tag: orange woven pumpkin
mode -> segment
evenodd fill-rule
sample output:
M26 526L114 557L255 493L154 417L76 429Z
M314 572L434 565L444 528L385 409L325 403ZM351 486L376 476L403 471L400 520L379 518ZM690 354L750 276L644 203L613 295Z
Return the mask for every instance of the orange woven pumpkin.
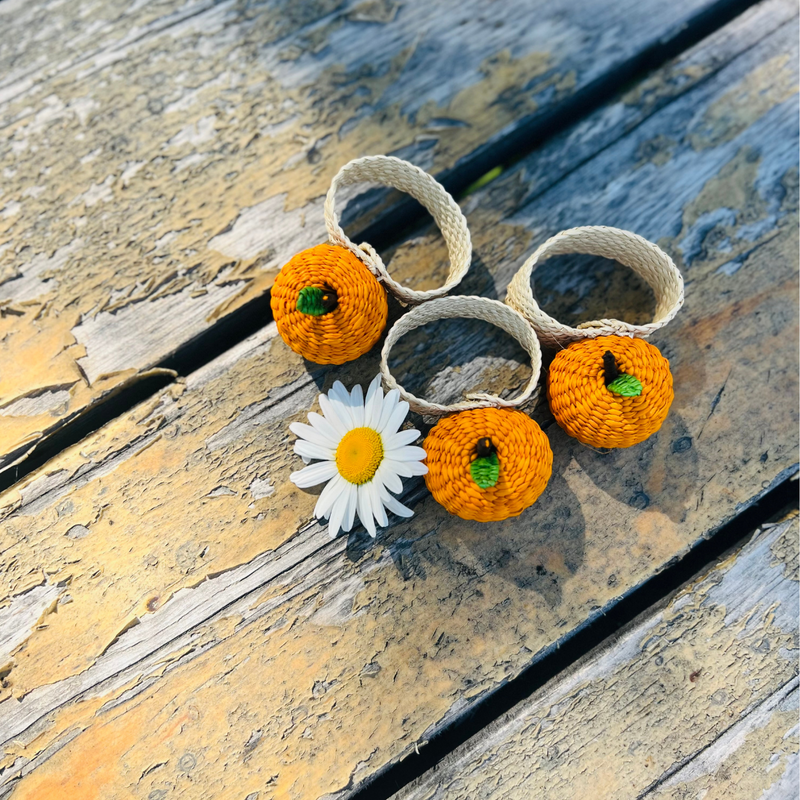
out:
M309 360L321 364L341 364L359 357L370 350L379 339L387 321L388 307L386 292L365 265L349 249L325 243L298 253L283 267L272 288L271 308L279 333L290 348Z
M434 498L450 512L462 518L484 522L503 520L520 514L538 498L546 486L552 471L553 454L546 436L537 423L522 412L508 409L481 408L461 412L444 418L435 425L424 442L428 472L425 478L426 484Z
M396 391L418 413L443 417L431 430L424 443L427 486L434 498L450 512L462 518L484 522L502 520L518 515L536 501L546 486L552 471L553 455L547 438L537 423L513 407L529 402L536 392L541 366L541 349L533 330L519 313L497 301L479 297L450 297L424 303L399 319L389 331L382 351L381 370L386 386ZM406 333L426 324L446 318L470 318L486 321L506 331L520 343L531 358L531 377L522 392L512 400L486 394L470 394L465 400L449 405L442 405L420 399L398 385L387 365L393 344Z
M568 434L593 447L618 448L631 446L643 441L659 429L667 415L673 399L673 383L668 361L657 348L641 339L613 336L605 336L575 342L557 353L550 367L547 384L547 391L550 407L558 423Z
M669 256L655 244L631 232L603 226L589 226L565 230L544 242L522 266L509 285L506 302L526 318L544 342L560 347L550 367L547 385L550 407L559 425L568 433L587 445L606 448L627 447L641 442L658 430L666 417L673 399L673 384L668 362L655 347L643 340L674 318L684 301L684 284L681 274ZM540 263L550 257L568 253L592 254L615 260L630 268L646 281L655 294L656 308L653 322L634 324L614 319L593 320L571 328L543 312L532 295L531 274Z

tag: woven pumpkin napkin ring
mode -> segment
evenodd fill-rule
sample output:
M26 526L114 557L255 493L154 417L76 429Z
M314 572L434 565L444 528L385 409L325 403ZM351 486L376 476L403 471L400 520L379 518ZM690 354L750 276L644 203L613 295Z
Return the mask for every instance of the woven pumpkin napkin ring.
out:
M646 439L660 428L667 415L673 399L673 381L668 362L656 347L644 340L674 318L684 302L684 286L681 274L669 256L653 243L631 232L603 226L591 226L566 230L547 240L522 266L509 285L506 302L528 320L544 344L560 348L550 367L547 382L547 395L551 410L557 422L568 434L593 447L612 448L628 447ZM636 325L614 319L604 319L582 323L575 328L562 324L544 312L533 298L531 276L535 268L550 256L573 253L588 254L615 260L637 273L654 291L656 302L655 316L651 323Z
M457 203L433 177L408 162L390 156L371 156L348 162L334 178L326 198L324 213L329 241L298 253L281 270L272 288L271 307L279 334L290 348L310 361L320 364L344 364L368 352L377 342L386 326L388 313L387 290L405 305L416 305L444 295L461 281L470 266L471 243L466 221ZM341 229L335 205L337 188L367 182L401 190L415 198L431 213L447 244L450 260L449 274L443 286L429 291L415 291L401 285L391 278L378 253L367 243L355 245Z
M519 515L541 495L551 475L553 456L547 437L536 422L516 408L535 397L541 366L541 349L533 330L522 316L502 303L485 298L456 296L433 300L415 308L400 318L388 332L381 355L381 371L385 385L396 390L415 412L441 418L431 430L423 445L428 472L425 476L426 483L434 498L451 513L465 519L483 521L496 521ZM390 350L401 336L421 326L445 318L469 318L486 321L504 330L517 340L530 356L532 373L529 382L521 394L510 400L483 393L467 395L466 400L450 405L442 405L420 399L400 386L391 373L388 364Z

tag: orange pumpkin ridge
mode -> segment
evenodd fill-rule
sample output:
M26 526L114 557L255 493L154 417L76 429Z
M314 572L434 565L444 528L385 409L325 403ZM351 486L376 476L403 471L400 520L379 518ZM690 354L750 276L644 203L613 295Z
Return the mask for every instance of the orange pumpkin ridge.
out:
M656 347L641 339L616 336L604 336L574 342L555 356L548 373L547 391L550 407L559 425L569 434L585 444L596 447L613 448L629 447L643 441L659 429L667 415L674 396L672 377L667 360ZM632 397L619 396L606 386L604 360L605 352L612 352L619 373L635 376L642 384L642 394Z
M441 419L430 432L423 445L427 455L425 462L429 470L424 480L434 498L450 512L462 518L484 522L501 520L518 515L534 502L544 490L551 475L553 456L548 439L537 423L521 412L508 409L480 408L461 412ZM497 484L482 490L471 476L470 465L477 456L476 446L479 440L486 437L490 438L498 456L500 470Z
M388 304L385 290L361 260L351 251L341 246L324 243L298 253L282 268L273 285L270 304L279 334L290 348L312 362L320 364L341 364L356 359L370 350L379 339L387 322ZM337 300L336 307L328 313L317 316L303 313L296 308L301 291L306 286L334 290Z

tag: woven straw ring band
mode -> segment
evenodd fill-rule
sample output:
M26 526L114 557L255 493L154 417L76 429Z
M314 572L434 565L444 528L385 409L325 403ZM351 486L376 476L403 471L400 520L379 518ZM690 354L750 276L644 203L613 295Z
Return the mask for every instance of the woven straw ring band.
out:
M414 412L434 416L440 416L454 412L488 407L503 408L515 408L529 400L536 391L541 369L541 349L534 331L521 315L501 302L482 297L454 296L430 301L413 309L401 317L390 330L386 338L381 355L381 371L385 384L391 389L396 389ZM395 343L405 334L423 325L445 318L470 318L488 322L500 328L517 340L530 356L532 373L528 384L519 396L511 400L505 400L497 396L481 393L467 395L467 400L450 405L443 405L423 400L412 394L399 385L389 370L388 361L390 352Z
M684 302L684 286L682 276L669 256L655 244L629 231L603 226L588 226L565 230L543 243L523 265L511 281L507 292L506 303L519 312L528 320L545 343L560 345L581 339L612 335L647 338L674 318ZM614 319L604 319L582 323L575 328L563 324L543 312L533 297L531 282L532 273L541 262L552 256L573 253L599 256L615 260L631 269L647 282L655 294L656 308L653 321L641 326Z
M327 195L324 209L325 221L331 243L347 248L363 261L374 275L404 304L415 305L444 296L464 278L470 266L472 247L466 220L455 200L432 176L408 162L389 156L370 156L354 160L343 166L333 180ZM450 261L449 274L444 285L436 289L425 291L415 291L401 285L391 278L381 258L368 242L356 245L347 237L340 225L335 206L335 197L337 188L362 182L371 182L395 188L408 194L421 203L432 215L444 238L448 249Z

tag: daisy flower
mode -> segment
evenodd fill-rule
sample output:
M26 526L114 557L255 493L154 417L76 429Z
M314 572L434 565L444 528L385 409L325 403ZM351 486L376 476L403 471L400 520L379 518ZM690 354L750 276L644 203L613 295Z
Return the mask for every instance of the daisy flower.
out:
M356 516L372 537L376 536L376 521L382 526L388 526L386 509L401 517L410 517L414 513L390 494L402 492L402 478L427 474L427 466L420 462L427 455L422 448L409 445L421 435L417 430L399 430L409 411L408 403L399 399L399 393L395 388L384 395L379 374L370 384L365 399L361 386L357 384L349 394L341 381L336 381L329 393L319 395L319 403L323 414L308 413L309 424L291 423L290 430L298 436L293 449L306 461L317 460L289 477L299 489L326 483L314 510L315 517L329 519L328 532L333 539L340 530L350 531Z

